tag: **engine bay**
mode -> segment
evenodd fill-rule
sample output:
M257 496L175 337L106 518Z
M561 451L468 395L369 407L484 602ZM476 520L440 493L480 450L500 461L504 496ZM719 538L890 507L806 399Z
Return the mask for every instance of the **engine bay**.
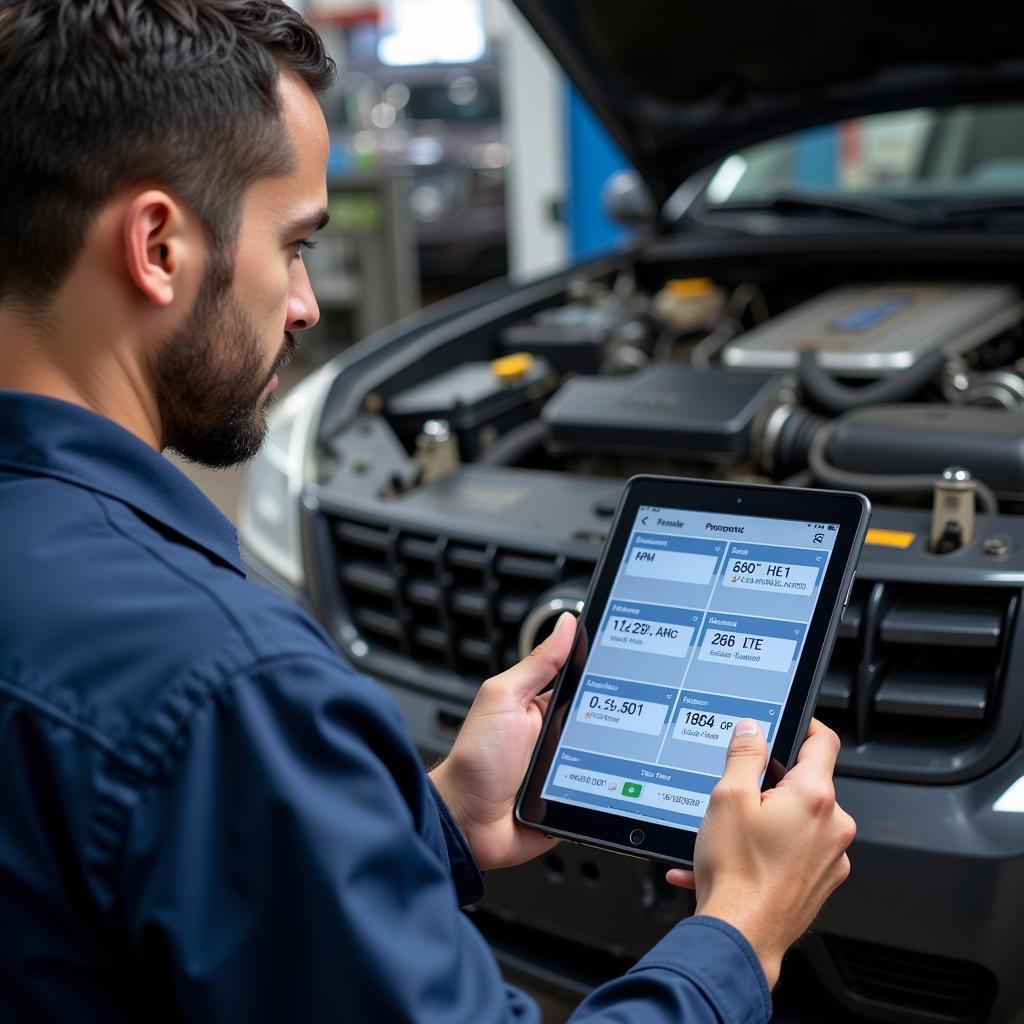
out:
M832 284L804 293L748 278L642 274L627 265L614 271L570 278L558 296L475 332L470 358L465 345L435 349L380 380L363 398L356 436L336 437L329 450L355 464L364 483L372 480L375 500L401 503L453 476L476 470L548 472L579 481L617 483L638 472L862 490L878 504L934 510L927 548L934 553L953 553L971 542L975 511L1018 513L1024 505L1024 307L1015 281L922 276Z
M562 609L579 611L626 478L645 473L862 491L873 501L872 524L816 712L843 737L841 773L894 780L956 781L985 771L1018 742L1024 689L1006 686L1024 652L1013 640L1024 560L1024 331L1015 261L994 259L953 260L849 255L849 247L814 266L805 237L797 253L743 258L731 238L707 261L625 253L568 274L489 294L446 319L369 344L337 369L319 421L316 473L304 497L311 595L344 652L365 669L438 706L456 723L484 677L510 667L550 631ZM448 728L440 718L420 723L433 743ZM821 357L841 352L853 367L839 371Z

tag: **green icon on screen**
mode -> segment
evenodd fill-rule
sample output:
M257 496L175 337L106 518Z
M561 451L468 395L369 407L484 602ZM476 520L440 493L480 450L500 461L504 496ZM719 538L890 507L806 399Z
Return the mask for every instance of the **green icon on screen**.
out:
M622 786L622 795L625 797L636 798L640 797L643 788L642 784L634 782L625 782Z

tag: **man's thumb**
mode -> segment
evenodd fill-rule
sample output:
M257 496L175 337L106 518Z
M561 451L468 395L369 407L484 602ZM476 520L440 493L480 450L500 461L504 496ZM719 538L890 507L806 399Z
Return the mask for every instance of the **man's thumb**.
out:
M508 687L517 699L530 699L546 687L554 678L562 667L570 651L576 629L576 618L569 612L564 612L557 622L553 632L524 659L494 679L504 688Z
M737 787L757 791L760 786L760 779L765 767L767 758L767 745L760 728L757 723L749 719L742 719L735 724L728 750L722 779Z

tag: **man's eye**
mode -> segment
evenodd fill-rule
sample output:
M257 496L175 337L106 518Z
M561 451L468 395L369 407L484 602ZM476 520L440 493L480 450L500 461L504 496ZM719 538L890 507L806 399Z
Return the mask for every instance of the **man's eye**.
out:
M293 253L297 258L301 258L302 250L311 250L316 248L318 242L308 239L304 239L293 244Z

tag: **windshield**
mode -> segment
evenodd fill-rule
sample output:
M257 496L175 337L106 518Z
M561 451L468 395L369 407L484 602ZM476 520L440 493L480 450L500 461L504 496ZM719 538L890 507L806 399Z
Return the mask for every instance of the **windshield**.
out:
M822 197L874 197L923 203L929 200L977 196L1024 196L1024 104L980 104L938 109L923 108L857 118L785 136L741 150L724 159L710 180L704 196L709 208L769 201L780 195L804 194Z

